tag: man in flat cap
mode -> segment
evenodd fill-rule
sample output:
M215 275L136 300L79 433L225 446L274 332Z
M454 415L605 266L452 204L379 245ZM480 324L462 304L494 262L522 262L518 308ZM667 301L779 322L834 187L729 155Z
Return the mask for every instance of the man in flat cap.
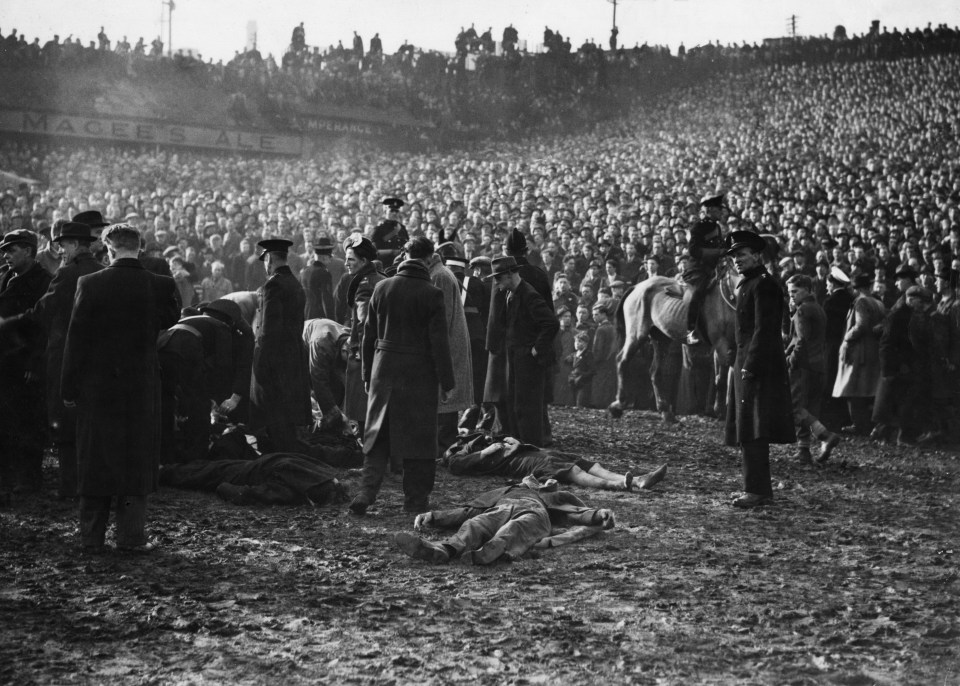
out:
M726 427L726 445L741 447L744 493L732 502L735 507L747 509L770 504L773 499L769 460L770 443L794 443L796 439L786 361L781 336L781 326L785 299L782 289L762 264L766 243L762 237L750 231L735 231L730 234L731 245L727 253L732 256L737 270L742 275L737 299L736 356L728 386Z
M335 319L335 310L333 294L333 278L327 266L331 262L334 246L331 240L325 236L319 236L314 245L314 261L302 271L300 277L306 300L304 316L305 320L324 318Z
M26 493L39 490L41 483L41 471L46 429L44 401L44 368L42 332L36 345L23 347L18 351L7 356L0 375L0 489ZM0 239L0 256L6 268L0 275L0 320L21 315L36 304L46 291L52 278L36 260L38 240L36 234L25 229L14 229Z
M400 220L400 209L406 204L402 199L395 197L385 197L382 202L386 209L386 219L380 224L374 228L372 235L372 241L377 251L377 257L383 265L391 265L409 239L406 227Z
M157 489L159 461L159 381L156 342L159 332L176 323L179 311L173 279L149 273L139 262L140 231L124 223L107 228L103 237L111 262L108 268L80 277L65 344L61 392L64 404L77 410L78 491L80 498L80 529L83 548L95 551L103 548L112 499L116 497L117 544L120 548L143 549L147 544L145 525L147 495Z
M365 421L367 412L367 396L362 377L361 344L368 311L368 305L376 285L386 277L376 268L377 251L371 240L357 232L346 239L344 245L348 282L346 293L348 316L345 323L350 329L343 409L348 418L356 421L362 426Z
M303 448L296 435L296 427L309 425L312 421L310 401L309 372L306 349L302 339L304 319L305 297L303 290L287 263L287 253L293 242L280 237L258 241L259 259L263 262L268 278L258 292L259 304L259 318L255 338L252 381L250 393L251 409L251 428L265 430L270 452L302 452Z
M93 231L88 225L77 222L65 222L54 239L60 246L63 263L54 276L46 293L33 309L33 315L40 322L47 334L46 359L46 393L47 419L58 453L60 477L60 498L72 498L76 496L77 482L76 433L76 410L64 407L61 395L61 378L65 343L79 278L103 269L90 250L95 237Z
M159 335L157 344L161 371L162 459L164 464L206 459L211 432L210 412L211 404L215 404L223 415L229 416L249 394L254 341L252 330L243 318L240 306L231 300L219 299L199 306L200 315L184 316L172 327Z

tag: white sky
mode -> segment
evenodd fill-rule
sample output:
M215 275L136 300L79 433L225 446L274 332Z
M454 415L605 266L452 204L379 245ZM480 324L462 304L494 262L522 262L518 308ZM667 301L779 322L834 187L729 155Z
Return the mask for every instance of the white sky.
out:
M541 42L545 24L569 38L575 48L588 38L606 44L612 22L613 4L605 0L174 0L172 46L199 50L205 58L228 59L245 45L248 21L256 21L259 50L279 57L289 42L292 28L303 20L308 45L333 46L339 39L349 48L354 30L360 32L366 48L373 33L379 31L386 52L393 52L406 39L420 47L451 51L459 28L474 23L479 34L492 25L494 38L500 40L503 28L512 22L531 50ZM831 34L836 24L844 24L849 34L864 32L875 18L888 27L913 28L932 22L960 26L960 0L618 0L617 15L621 44L629 47L646 41L676 47L683 41L688 48L708 41L741 42L786 35L790 15L797 15L797 33L803 35ZM113 42L126 35L132 45L142 35L147 44L160 33L163 0L2 0L0 31L7 36L13 27L44 42L57 32L63 38L72 33L87 42L94 39L102 24Z

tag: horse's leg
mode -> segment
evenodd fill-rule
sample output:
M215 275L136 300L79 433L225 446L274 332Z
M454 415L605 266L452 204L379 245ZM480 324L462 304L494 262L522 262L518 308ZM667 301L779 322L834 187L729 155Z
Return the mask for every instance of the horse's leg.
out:
M624 378L627 365L636 353L640 346L641 340L629 336L627 340L617 355L617 377L618 385L616 398L608 407L608 411L611 417L616 419L621 417L623 413L625 386Z
M716 417L723 420L726 414L726 396L731 350L726 338L720 338L717 343L714 349L715 386L716 390L713 406Z
M669 350L671 339L656 331L653 337L653 358L650 371L651 379L657 408L661 415L664 422L673 424L677 421L672 403L667 398L667 389L672 380L676 379L676 370L672 370L669 361Z

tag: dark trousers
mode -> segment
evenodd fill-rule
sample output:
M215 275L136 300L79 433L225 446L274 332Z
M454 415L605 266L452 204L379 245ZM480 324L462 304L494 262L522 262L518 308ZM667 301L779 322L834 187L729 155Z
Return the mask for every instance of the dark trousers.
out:
M404 460L403 488L404 494L404 508L408 510L418 510L422 512L429 510L429 497L433 490L435 482L436 460Z
M76 447L75 441L59 441L56 443L58 455L60 484L59 490L61 497L73 497L77 495L78 472L78 465Z
M438 423L438 428L437 432L438 440L438 458L442 457L447 449L456 442L458 435L458 413L454 410L453 412L441 413L437 415Z
M116 497L116 537L117 545L123 547L134 547L146 544L147 538L145 534L146 496L129 496L121 495ZM84 547L103 547L113 496L80 496L80 522L81 542Z
M772 496L772 489L769 459L769 443L765 441L750 441L741 444L743 486L744 492L762 496Z
M847 398L846 401L849 413L854 425L856 432L861 435L869 435L871 428L871 411L870 404L873 399L865 397L857 397L855 398Z
M507 385L507 407L510 429L509 433L523 442L539 446L545 443L544 416L546 368L531 355L530 348L510 349L507 367L508 376Z

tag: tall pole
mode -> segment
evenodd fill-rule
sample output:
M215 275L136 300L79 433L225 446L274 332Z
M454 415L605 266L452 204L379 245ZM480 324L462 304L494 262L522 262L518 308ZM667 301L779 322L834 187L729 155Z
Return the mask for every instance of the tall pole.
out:
M612 28L616 28L617 23L616 22L616 15L618 0L610 0L612 1L613 9L613 13Z
M163 5L167 11L167 20L168 38L167 42L168 52L168 57L172 57L172 13L175 8L174 0L163 0Z

